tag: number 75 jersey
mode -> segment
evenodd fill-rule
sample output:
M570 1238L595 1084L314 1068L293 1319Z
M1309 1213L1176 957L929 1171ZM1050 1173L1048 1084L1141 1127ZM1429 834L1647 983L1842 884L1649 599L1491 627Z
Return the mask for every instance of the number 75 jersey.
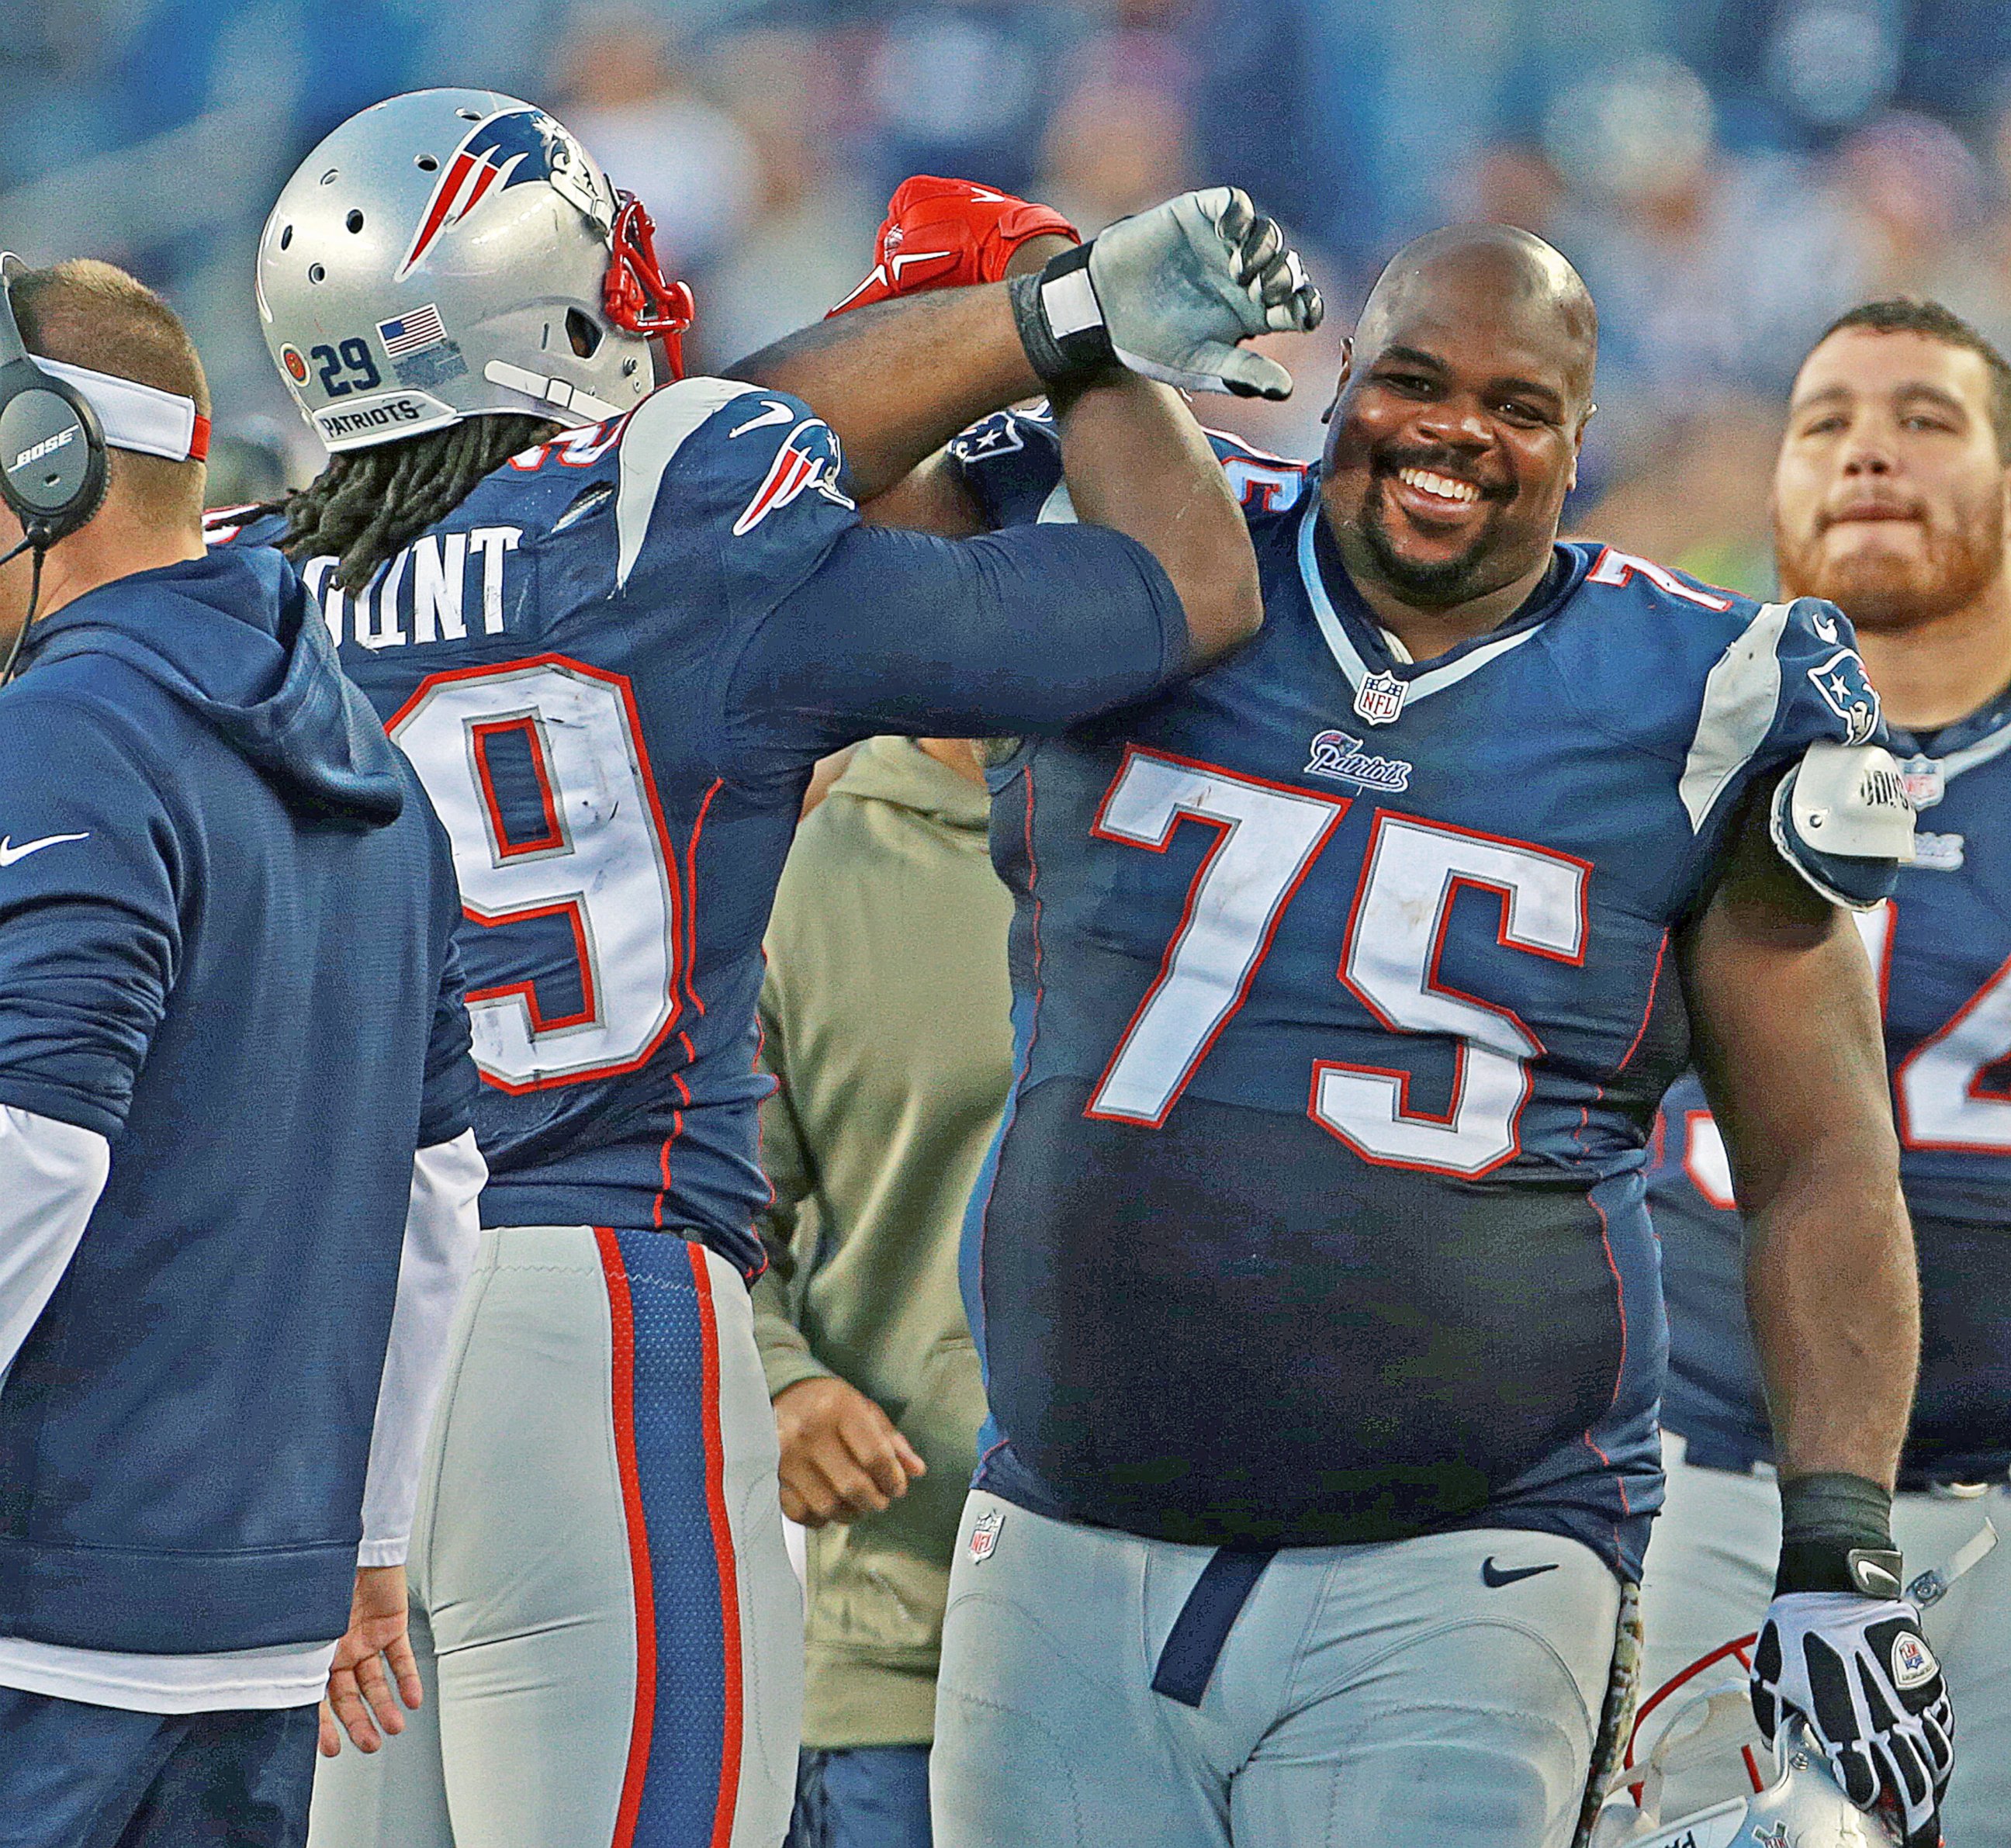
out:
M1559 545L1544 585L1514 620L1428 663L1393 653L1331 550L1314 472L1225 447L1225 465L1244 490L1265 592L1266 627L1252 645L1171 696L1023 749L995 771L992 852L1018 899L1012 949L1020 1065L1012 1111L967 1241L966 1286L985 1355L995 1428L980 1479L1039 1512L1194 1544L1288 1544L1383 1541L1456 1526L1528 1526L1573 1536L1634 1576L1660 1486L1654 1416L1664 1361L1660 1301L1641 1173L1655 1108L1686 1049L1671 936L1699 904L1747 788L1819 740L1862 741L1879 732L1878 711L1842 616L1817 602L1760 607L1595 545ZM1023 418L975 430L961 442L965 472L998 519L1062 517L1040 423Z

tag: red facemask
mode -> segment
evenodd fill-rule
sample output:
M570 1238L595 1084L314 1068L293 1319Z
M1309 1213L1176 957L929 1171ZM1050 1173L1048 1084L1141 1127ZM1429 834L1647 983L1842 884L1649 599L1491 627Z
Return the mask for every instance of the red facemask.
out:
M632 194L617 192L619 207L612 230L612 254L603 283L603 306L609 320L623 330L661 341L671 380L684 376L682 336L695 319L695 303L688 284L664 277L655 249L653 225L645 205Z

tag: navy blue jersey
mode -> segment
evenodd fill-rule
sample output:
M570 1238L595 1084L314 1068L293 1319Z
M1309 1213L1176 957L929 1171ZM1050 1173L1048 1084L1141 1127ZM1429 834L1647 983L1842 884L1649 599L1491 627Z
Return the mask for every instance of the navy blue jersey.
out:
M0 695L0 1102L105 1136L110 1173L71 1262L32 1327L0 1390L0 1635L87 1649L183 1654L325 1641L345 1628L358 1552L366 1467L398 1280L415 1152L464 1134L475 1089L454 938L460 913L448 846L412 775L349 685L290 565L269 552L182 562L104 585L36 623L20 677Z
M798 400L701 378L665 388L621 422L579 432L511 460L351 598L333 584L333 559L304 564L348 668L416 766L453 839L468 920L461 942L482 1091L475 1130L492 1174L482 1208L486 1224L581 1223L687 1230L752 1275L763 1262L752 1216L770 1196L756 1164L756 1106L772 1086L753 1069L761 938L810 767L819 755L877 732L956 735L1048 729L1159 687L1183 665L1185 623L1170 582L1144 547L1101 529L952 542L863 525L840 488L836 439ZM242 538L276 539L279 523L262 521Z
M1686 1050L1670 935L1696 908L1746 789L1818 740L1875 735L1878 710L1842 618L1818 603L1760 607L1596 546L1558 546L1543 586L1512 621L1424 664L1393 653L1332 551L1313 471L1223 447L1225 465L1244 493L1265 593L1266 626L1255 643L1176 695L1023 748L995 773L994 858L1019 897L1013 946L1020 1074L966 1268L996 1426L980 1479L1040 1511L1185 1542L1286 1544L1384 1540L1461 1525L1527 1526L1573 1535L1634 1574L1660 1490L1655 1415L1664 1359L1661 1316L1642 1171L1655 1108ZM966 475L998 520L1061 517L1052 431L1025 418L982 425L959 444Z
M1924 1308L1921 1376L1902 1471L1905 1483L2000 1476L2011 1464L2011 696L1922 742L1899 732L1892 739L1921 816L1915 861L1902 870L1894 899L1858 918L1880 986L1901 1152L1901 1183L1915 1227ZM1697 1081L1686 1077L1668 1096L1650 1172L1651 1206L1661 1243L1672 1346L1664 1419L1689 1440L1696 1459L1739 1469L1771 1456L1771 1433L1743 1301L1742 1237L1724 1146Z

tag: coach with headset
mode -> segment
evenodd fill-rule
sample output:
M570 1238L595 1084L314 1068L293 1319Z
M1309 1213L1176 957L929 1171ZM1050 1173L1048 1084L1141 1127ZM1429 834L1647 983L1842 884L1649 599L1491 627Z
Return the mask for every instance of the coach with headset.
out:
M408 1672L402 1563L448 1316L472 1255L483 1166L468 1127L475 1081L451 931L461 911L448 847L411 771L336 666L326 628L286 560L269 549L205 554L201 532L208 390L188 336L160 299L111 266L77 262L34 272L0 257L0 1848L290 1848L304 1839L321 1694L333 1670L339 1705L368 1695L396 1731L379 1652Z

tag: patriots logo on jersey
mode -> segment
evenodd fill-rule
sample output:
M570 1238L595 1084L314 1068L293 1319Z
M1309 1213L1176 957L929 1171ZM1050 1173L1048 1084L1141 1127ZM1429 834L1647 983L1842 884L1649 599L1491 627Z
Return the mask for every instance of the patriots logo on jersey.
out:
M813 492L849 510L856 505L838 485L842 454L835 434L821 419L807 418L798 423L778 449L761 484L731 529L735 537L746 536L778 508L787 506L805 493Z
M612 199L602 197L604 186L582 149L563 126L541 109L520 108L499 112L475 125L447 162L422 213L417 232L393 280L402 280L424 258L441 236L486 198L529 182L546 180L590 217L611 224Z
M1013 413L997 413L973 425L952 440L947 447L950 455L966 463L1022 450L1025 446Z
M1304 773L1398 793L1408 789L1413 767L1410 761L1363 753L1361 739L1330 728L1314 737Z
M1823 700L1847 728L1846 742L1854 745L1867 742L1878 732L1881 713L1878 696L1870 683L1863 662L1854 650L1841 648L1820 664L1807 670L1807 676Z

